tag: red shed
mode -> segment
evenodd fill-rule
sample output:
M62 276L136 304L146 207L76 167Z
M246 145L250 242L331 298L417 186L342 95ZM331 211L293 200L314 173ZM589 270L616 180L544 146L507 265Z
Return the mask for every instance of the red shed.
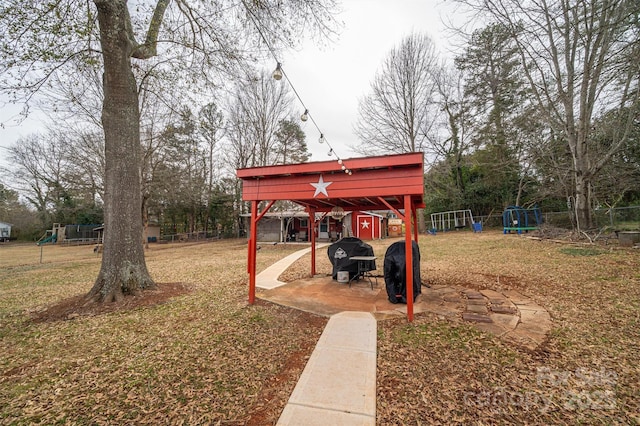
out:
M354 236L364 240L368 240L381 239L383 236L383 232L385 217L375 213L364 211L356 211L352 213L351 224Z
M340 162L330 161L239 169L236 174L243 181L243 200L252 202L251 224L248 248L249 304L255 303L256 252L257 242L257 223L277 200L289 200L303 206L308 214L310 227L315 230L327 215L370 210L392 210L405 224L405 253L407 264L412 264L412 240L418 241L416 210L425 207L423 194L424 188L423 153L410 153L395 155L346 159ZM409 322L413 320L413 268L407 268L407 314ZM311 277L316 273L316 254L315 250L316 232L311 232ZM266 207L259 212L260 202L267 202ZM319 220L315 213L320 213ZM353 173L345 173L345 169Z

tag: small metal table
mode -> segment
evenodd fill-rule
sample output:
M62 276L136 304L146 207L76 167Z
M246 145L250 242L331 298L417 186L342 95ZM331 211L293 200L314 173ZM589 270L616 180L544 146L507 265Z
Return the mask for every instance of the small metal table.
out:
M376 256L354 256L349 258L349 260L357 261L358 271L354 277L349 280L349 288L352 282L360 277L366 277L369 281L371 285L372 290L374 285L372 279L374 277L377 287L377 276L370 274L371 269L369 267L369 263L376 260Z

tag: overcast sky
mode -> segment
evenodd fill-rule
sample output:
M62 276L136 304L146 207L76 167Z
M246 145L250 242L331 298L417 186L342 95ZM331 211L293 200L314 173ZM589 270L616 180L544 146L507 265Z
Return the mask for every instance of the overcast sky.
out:
M348 148L358 142L352 130L357 117L358 100L367 93L375 74L390 50L412 31L425 32L430 35L443 55L449 55L450 45L443 23L453 19L453 8L450 2L446 3L442 0L344 0L338 20L345 23L336 42L320 48L310 41L305 43L298 51L288 53L282 60L283 69L329 142L339 156L345 159L356 155ZM12 144L20 137L43 130L38 115L34 113L19 125L15 125L13 118L20 112L20 106L2 105L0 112L0 122L5 124L0 130L0 167L5 163L6 147ZM302 124L307 136L307 143L312 155L312 161L322 161L336 158L328 156L328 146L318 144L319 134L310 120ZM304 108L300 105L300 115Z
M289 78L326 138L339 156L344 158L358 156L348 148L358 143L352 130L357 119L358 101L369 92L370 85L390 50L413 31L427 33L434 41L438 50L445 56L451 57L451 49L444 23L452 20L453 6L440 0L344 0L343 13L337 18L345 23L338 40L326 47L319 48L311 42L306 43L300 51L290 53L283 58L283 69ZM307 143L314 161L330 160L327 147L318 143L319 134L310 120L303 124L307 136Z

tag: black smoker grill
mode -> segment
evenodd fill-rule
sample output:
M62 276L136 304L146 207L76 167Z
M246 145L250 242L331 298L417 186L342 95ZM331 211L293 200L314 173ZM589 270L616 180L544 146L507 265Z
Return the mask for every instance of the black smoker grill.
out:
M384 273L385 283L389 301L392 303L407 303L406 288L406 267L405 242L402 241L391 244L386 252L384 260ZM420 254L418 244L412 240L413 276L413 296L414 302L417 295L421 293L420 262Z
M333 266L332 276L334 280L337 279L337 271L348 271L350 280L354 278L358 273L358 261L348 259L355 256L374 256L373 248L358 238L352 237L345 237L330 245L327 251L329 259ZM367 261L369 267L364 270L376 270L375 261Z

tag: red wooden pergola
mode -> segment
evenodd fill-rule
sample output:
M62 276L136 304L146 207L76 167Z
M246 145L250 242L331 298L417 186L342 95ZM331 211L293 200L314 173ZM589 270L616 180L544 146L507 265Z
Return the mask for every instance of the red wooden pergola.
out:
M309 217L311 247L311 277L316 273L316 230L320 221L330 214L334 207L341 207L344 211L392 209L405 225L405 250L407 265L412 265L412 240L418 241L416 210L425 207L423 195L424 190L423 153L410 153L395 155L347 159L342 165L335 161L314 162L299 164L249 168L237 170L237 176L243 181L243 200L251 202L251 220L248 247L249 304L255 303L256 273L257 230L258 222L277 200L289 200L305 207ZM407 307L408 320L413 322L413 269L409 266L406 270ZM261 202L268 202L263 210L258 209ZM351 175L344 172L342 166L352 171Z

